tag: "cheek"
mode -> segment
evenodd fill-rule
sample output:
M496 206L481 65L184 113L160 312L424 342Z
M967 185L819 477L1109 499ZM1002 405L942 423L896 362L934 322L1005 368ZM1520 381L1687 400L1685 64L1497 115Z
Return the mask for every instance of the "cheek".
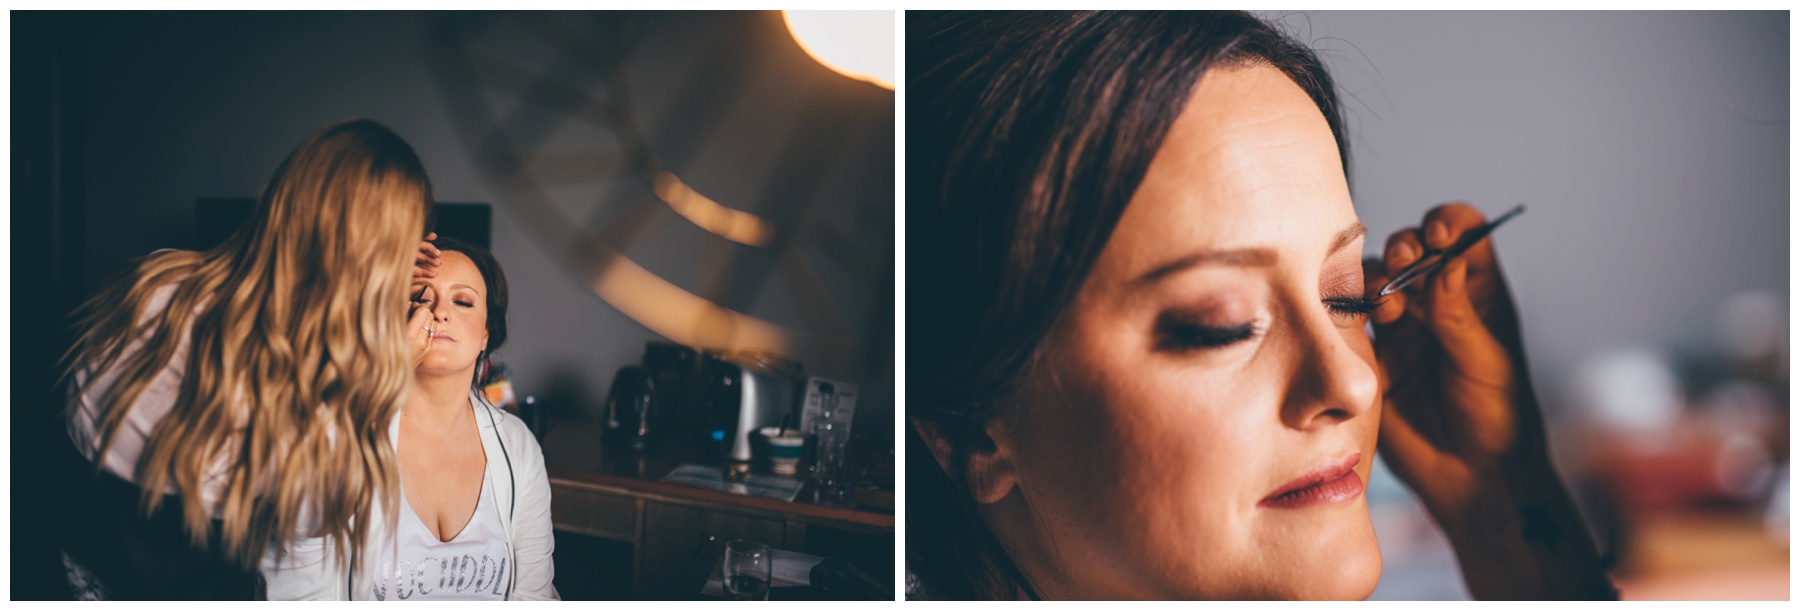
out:
M1280 424L1271 416L1279 402L1277 374L1260 360L1215 366L1200 366L1191 358L1147 350L1146 342L1130 336L1137 330L1122 330L1085 343L1084 358L1067 360L1073 365L1059 375L1068 389L1067 423L1090 438L1097 451L1088 459L1109 469L1118 486L1136 486L1140 497L1180 496L1206 489L1210 499L1218 502L1259 453L1248 451L1270 435L1266 427Z
M487 335L486 318L484 314L479 312L473 312L463 318L463 322L466 335L475 339L473 343L479 346Z
M1012 433L1023 495L1031 505L1040 537L1053 542L1072 571L1092 573L1097 582L1126 585L1138 594L1175 597L1295 595L1292 589L1312 582L1294 576L1312 571L1331 575L1338 556L1364 561L1374 549L1365 509L1302 519L1261 514L1255 505L1276 485L1275 476L1291 470L1285 452L1316 441L1284 426L1280 408L1292 388L1295 363L1269 351L1236 363L1204 365L1197 360L1150 351L1123 331L1082 341L1067 341L1031 386ZM1368 413L1347 425L1367 456L1374 456L1377 413ZM1359 329L1345 330L1352 349L1373 368L1373 348ZM1350 596L1331 590L1330 597Z
M1038 410L1020 427L1020 485L1032 493L1039 507L1077 535L1053 534L1099 559L1119 550L1135 550L1119 561L1148 572L1179 572L1192 567L1194 549L1212 549L1227 557L1245 545L1243 527L1255 502L1256 478L1275 431L1265 430L1276 420L1255 415L1275 413L1275 398L1258 372L1209 370L1139 350L1136 358L1117 348L1136 344L1116 341L1073 352L1082 355L1053 365L1055 384L1042 384L1041 401L1026 408Z
M1362 421L1350 423L1364 442L1366 456L1371 456L1374 450L1384 396L1379 391L1374 394L1373 403L1366 414L1356 420ZM1371 341L1361 325L1345 331L1345 340L1352 350L1369 368L1379 378L1383 375ZM1385 380L1377 387L1385 390ZM1370 464L1373 460L1364 462Z
M1167 365L1142 367L1101 380L1105 398L1094 403L1106 417L1091 430L1104 431L1109 456L1114 458L1119 485L1135 487L1135 497L1164 509L1225 504L1236 495L1231 488L1251 466L1255 453L1248 450L1266 434L1251 415L1271 402L1244 377L1255 377L1255 371L1244 371L1233 377L1215 372Z

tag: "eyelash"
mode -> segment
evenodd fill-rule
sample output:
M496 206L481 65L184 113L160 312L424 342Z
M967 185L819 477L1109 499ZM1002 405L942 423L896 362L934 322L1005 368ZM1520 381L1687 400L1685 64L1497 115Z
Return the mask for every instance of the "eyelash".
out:
M455 304L462 307L473 307L473 303L465 301L454 301ZM412 297L410 302L417 304L422 304L427 301L421 297Z
M1256 337L1260 332L1252 322L1230 327L1217 327L1186 322L1173 317L1164 317L1158 324L1158 348L1165 351L1183 352L1194 350L1221 348ZM1322 300L1326 307L1334 315L1349 319L1361 319L1376 310L1384 301L1365 297L1335 297Z
M1386 299L1372 299L1360 296L1352 297L1334 297L1323 300L1329 310L1336 314L1354 318L1364 317L1372 313L1384 303Z
M1219 348L1250 339L1261 333L1252 322L1230 327L1218 327L1189 323L1166 318L1158 325L1159 331L1158 349L1173 352L1184 352L1193 350Z

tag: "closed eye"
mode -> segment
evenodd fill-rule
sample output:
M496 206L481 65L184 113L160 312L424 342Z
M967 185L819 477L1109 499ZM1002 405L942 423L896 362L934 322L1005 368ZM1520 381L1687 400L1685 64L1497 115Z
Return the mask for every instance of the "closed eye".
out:
M1339 297L1327 298L1322 301L1333 314L1348 318L1357 319L1363 318L1372 313L1384 303L1385 299L1373 299L1360 296L1356 297Z
M1259 333L1254 324L1250 322L1231 326L1219 326L1200 324L1184 320L1179 316L1165 315L1158 320L1156 334L1156 348L1161 351L1181 353L1196 350L1220 348L1253 338Z

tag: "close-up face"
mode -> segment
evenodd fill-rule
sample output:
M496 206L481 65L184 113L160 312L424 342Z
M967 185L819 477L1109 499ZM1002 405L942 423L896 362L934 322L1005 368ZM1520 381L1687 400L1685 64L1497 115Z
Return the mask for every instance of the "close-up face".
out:
M488 337L487 325L488 315L486 284L477 267L468 256L460 252L445 250L440 258L441 267L434 268L438 273L436 277L412 279L411 300L415 306L431 309L433 316L432 328L434 332L431 347L417 370L420 374L447 374L472 369L482 351L486 349Z
M1164 141L1089 276L1042 346L1040 366L1027 378L1017 404L998 419L996 443L1014 462L1019 499L1029 511L1033 543L1048 559L1020 564L1053 568L1072 596L1095 598L1364 598L1373 590L1380 574L1380 555L1362 491L1377 451L1378 391L1373 349L1364 329L1362 227L1354 210L1333 134L1319 109L1300 87L1274 67L1213 68L1203 77Z

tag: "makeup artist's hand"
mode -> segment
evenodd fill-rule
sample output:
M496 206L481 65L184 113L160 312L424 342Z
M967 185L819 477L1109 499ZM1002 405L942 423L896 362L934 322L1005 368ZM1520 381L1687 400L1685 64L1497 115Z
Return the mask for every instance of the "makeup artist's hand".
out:
M415 303L409 303L409 314L404 333L410 348L411 362L414 368L418 366L429 351L432 345L432 333L427 329L429 325L435 324L435 316L431 307ZM432 290L428 288L424 290L428 293Z
M434 232L426 235L424 241L421 241L415 259L415 266L413 270L413 277L435 277L439 273L433 268L441 266L441 251L429 241L437 239L438 235Z
M1395 473L1419 492L1430 505L1453 506L1469 501L1483 471L1494 469L1510 454L1544 451L1542 426L1525 373L1517 316L1490 237L1479 242L1431 276L1389 296L1374 313L1376 349L1385 403L1381 421L1380 448ZM1443 204L1428 212L1419 228L1403 228L1389 237L1382 261L1365 270L1367 293L1372 296L1428 249L1445 249L1461 235L1487 221L1479 211L1464 203Z
M1529 379L1514 305L1489 235L1429 277L1385 298L1372 316L1383 403L1378 446L1391 471L1416 492L1456 548L1470 592L1478 598L1606 598L1612 591L1590 536L1550 463L1542 417ZM1365 261L1366 294L1374 298L1385 284L1429 250L1443 249L1487 220L1467 203L1439 205L1427 213L1420 228L1405 228L1390 236L1382 261Z

